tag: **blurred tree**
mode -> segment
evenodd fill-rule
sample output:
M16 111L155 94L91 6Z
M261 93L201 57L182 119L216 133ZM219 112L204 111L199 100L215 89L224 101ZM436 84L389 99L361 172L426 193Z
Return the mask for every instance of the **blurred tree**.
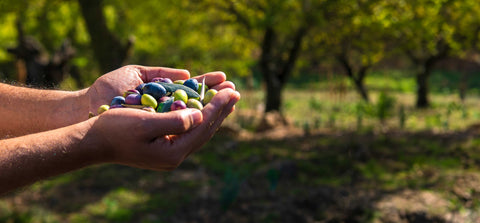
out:
M292 1L274 0L252 1L238 1L226 0L222 1L204 0L203 3L215 9L222 14L221 18L226 22L236 26L237 34L257 43L257 52L255 55L257 59L257 67L261 73L266 87L265 108L265 113L275 111L281 113L282 99L282 93L286 83L291 75L302 48L303 41L311 28L317 24L320 18L317 11L324 4L331 1L318 1L302 0Z
M385 41L390 23L385 15L385 9L381 0L370 1L342 0L323 8L322 11L327 22L318 33L318 48L323 48L324 53L333 56L345 71L345 75L352 81L357 91L364 101L368 102L369 98L367 89L364 83L365 78L370 68L377 63L384 57L386 41Z
M2 42L7 43L1 47L6 51L15 56L17 72L17 76L16 80L22 83L50 87L57 86L64 79L70 68L69 63L74 54L75 50L66 36L64 31L72 28L69 15L64 21L55 21L51 19L53 14L60 13L60 17L64 17L71 12L68 4L57 0L46 0L36 2L22 1L17 1L7 2L1 9L0 20L6 32L2 32ZM15 47L11 46L15 43Z
M402 1L393 1L389 2L394 10L392 10L392 20L395 27L392 31L396 39L396 43L399 49L405 53L412 62L415 68L417 84L417 99L416 104L417 108L424 108L429 107L430 103L428 97L429 88L428 84L428 80L436 63L445 58L451 55L459 55L471 48L471 40L478 38L478 29L479 31L478 19L472 19L477 17L478 3L473 3L477 1L462 0L458 1L438 0L404 0ZM465 26L469 26L466 30Z
M133 33L138 41L135 44L135 50L129 62L150 65L175 67L189 69L193 75L214 70L226 71L227 75L246 76L250 73L250 67L253 44L242 36L237 36L233 26L225 24L218 13L214 13L198 1L184 0L166 0L162 1L148 0L135 2L131 1L123 1L105 0L105 6L107 26L120 37Z
M124 44L108 29L104 13L103 2L102 0L78 0L78 2L90 36L90 43L100 67L101 72L105 73L113 70L123 65L123 64L129 55L134 42L134 38L131 38Z
M68 65L68 61L72 59L75 51L68 40L65 41L59 49L54 52L52 56L49 56L43 45L34 38L30 36L25 36L23 29L23 25L20 19L17 20L18 45L14 48L9 48L8 51L17 57L19 66L18 73L20 81L27 84L32 85L52 87L57 86L64 78L69 69Z

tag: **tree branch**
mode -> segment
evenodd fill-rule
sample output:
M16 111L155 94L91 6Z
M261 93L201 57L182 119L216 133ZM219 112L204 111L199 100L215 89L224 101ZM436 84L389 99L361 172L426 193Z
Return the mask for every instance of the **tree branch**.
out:
M305 26L301 26L296 33L296 34L293 40L293 44L289 51L288 56L288 57L285 62L284 60L283 66L284 65L279 75L280 75L280 81L285 82L289 74L290 74L294 67L296 61L300 52L303 38L305 37L309 29Z

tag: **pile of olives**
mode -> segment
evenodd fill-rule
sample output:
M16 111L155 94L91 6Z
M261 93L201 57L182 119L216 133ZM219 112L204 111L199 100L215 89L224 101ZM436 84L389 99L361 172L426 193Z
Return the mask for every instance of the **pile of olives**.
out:
M215 89L211 89L207 90L208 86L205 85L205 80L200 84L196 79L180 80L173 82L168 78L161 78L153 78L151 82L141 84L134 89L128 90L121 96L114 97L109 105L103 105L99 107L97 111L99 115L107 110L117 108L135 108L153 112L166 112L188 108L194 108L202 110L204 105L210 102L210 101L217 92Z

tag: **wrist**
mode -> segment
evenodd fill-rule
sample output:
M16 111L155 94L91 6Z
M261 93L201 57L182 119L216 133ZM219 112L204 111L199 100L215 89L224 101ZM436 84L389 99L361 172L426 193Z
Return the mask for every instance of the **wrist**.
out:
M80 90L71 92L65 92L66 96L57 104L57 109L52 110L55 112L51 117L51 120L46 120L52 123L57 123L57 127L69 126L77 123L82 122L88 119L89 109L89 99L87 93L88 88Z
M94 117L85 121L75 124L72 134L73 140L75 140L79 148L81 148L83 158L89 161L89 165L95 164L106 163L112 162L112 153L105 144L104 146L104 140L102 139L102 135L95 130L94 125L98 118L99 117Z

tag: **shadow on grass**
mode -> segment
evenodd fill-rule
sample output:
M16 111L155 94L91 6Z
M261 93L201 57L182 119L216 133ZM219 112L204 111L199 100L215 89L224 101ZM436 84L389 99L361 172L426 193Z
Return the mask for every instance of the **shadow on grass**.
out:
M318 221L333 222L367 222L377 219L388 221L378 210L376 204L387 196L406 190L422 191L427 190L436 191L443 194L464 209L479 208L471 201L480 199L479 193L473 190L468 196L453 192L457 177L465 172L479 172L480 162L480 144L478 127L473 127L465 131L439 134L428 132L393 132L382 134L346 132L340 133L314 132L307 136L296 136L273 139L246 140L218 135L199 152L193 155L176 170L168 173L143 170L117 165L104 165L87 168L45 181L3 198L2 203L15 204L4 209L11 214L0 215L0 219L22 218L18 222L27 222L32 218L38 218L38 213L31 211L33 206L44 210L42 215L58 221L133 222L310 222ZM402 212L397 215L407 222L419 216L427 222L440 222L441 217L428 213ZM455 207L447 210L453 212L460 210ZM439 213L443 216L450 213Z

